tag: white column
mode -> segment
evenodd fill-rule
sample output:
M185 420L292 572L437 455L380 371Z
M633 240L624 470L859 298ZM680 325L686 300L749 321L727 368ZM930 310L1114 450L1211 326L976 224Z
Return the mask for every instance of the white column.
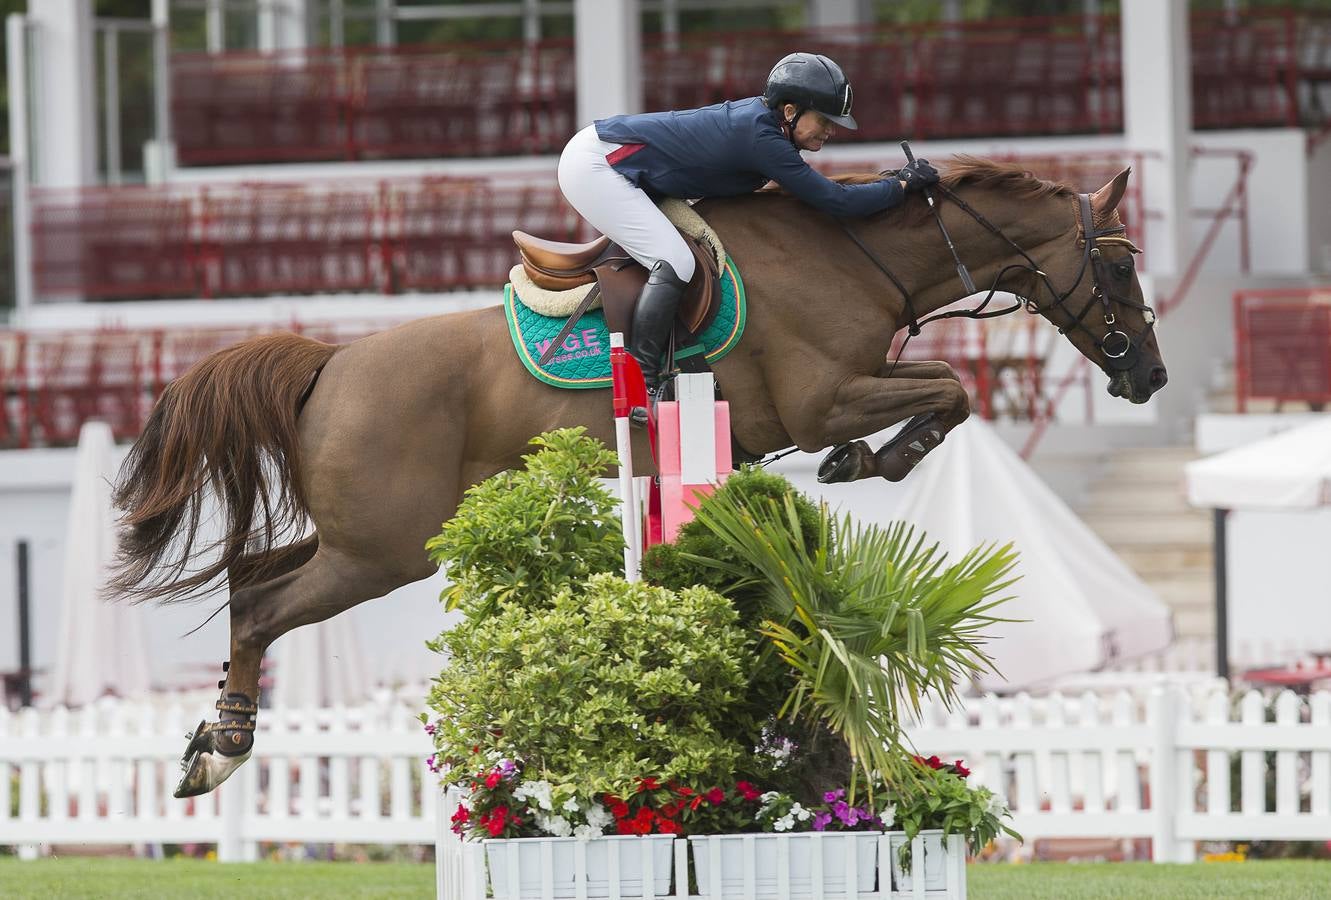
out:
M38 176L42 186L74 187L95 183L98 141L95 117L93 27L91 0L44 0L30 5L28 17L35 31L36 48L34 90L33 153L41 162Z
M170 19L169 0L152 0L151 17L153 28L153 79L155 126L153 139L145 143L144 152L145 177L149 183L158 184L168 182L175 169L175 146L172 138L171 117L170 39Z
M641 111L642 93L640 64L641 46L640 3L636 0L574 0L577 104L577 127L581 128L598 118Z
M258 50L265 51L302 48L307 45L307 0L265 0L258 10Z
M1151 222L1147 232L1147 262L1153 276L1180 273L1190 258L1189 166L1191 139L1191 93L1187 0L1123 0L1121 10L1122 63L1125 135L1127 150L1148 153L1143 183L1145 208L1164 216Z
M861 25L866 21L864 3L860 0L808 0L808 22L811 27L844 27Z
M6 21L8 87L9 97L10 152L12 167L11 195L16 326L21 327L25 316L32 308L31 227L28 185L30 176L29 143L28 70L26 36L27 21L23 15L10 14Z

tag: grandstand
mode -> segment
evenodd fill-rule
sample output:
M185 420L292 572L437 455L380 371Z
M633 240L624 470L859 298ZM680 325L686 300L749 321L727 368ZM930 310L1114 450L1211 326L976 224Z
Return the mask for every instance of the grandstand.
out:
M1114 401L1069 348L1019 321L934 327L910 346L912 357L949 359L1004 439L1041 462L1053 485L1173 606L1181 635L1211 637L1211 546L1205 515L1184 508L1176 483L1199 417L1238 411L1254 432L1281 426L1276 414L1317 410L1331 397L1331 329L1322 281L1331 259L1331 11L1183 0L1069 0L1041 5L1058 15L1018 16L1024 4L991 2L984 18L964 19L960 3L910 4L853 0L521 0L438 4L392 0L154 0L145 19L122 10L150 4L40 0L7 20L12 233L0 240L0 258L12 259L12 292L0 350L0 621L13 621L15 539L31 542L38 590L57 585L68 477L60 474L83 421L105 419L122 442L132 440L164 385L207 352L249 335L285 328L341 342L424 315L495 303L514 259L513 228L568 241L592 236L555 188L554 166L563 141L596 116L638 109L682 108L756 94L771 63L789 50L818 50L839 59L855 86L859 132L843 133L815 160L826 172L873 171L901 164L900 139L935 161L957 152L1023 160L1038 174L1095 189L1126 164L1135 170L1123 215L1143 253L1143 283L1158 310L1171 386L1146 408ZM399 608L425 611L436 586L410 588ZM1128 480L1136 503L1130 523L1113 496ZM0 671L16 667L11 646L0 646Z

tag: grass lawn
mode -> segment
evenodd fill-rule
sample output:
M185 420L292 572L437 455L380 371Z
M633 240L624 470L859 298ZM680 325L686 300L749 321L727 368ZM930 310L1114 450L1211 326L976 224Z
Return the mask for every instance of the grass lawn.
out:
M9 857L0 859L0 898L7 900L66 900L70 898L166 898L264 900L268 898L432 898L434 866L421 864L271 863L222 865L194 860L156 862L125 859L60 859L21 863ZM969 896L975 900L1222 900L1229 898L1263 898L1269 900L1320 900L1331 897L1331 862L1276 861L1157 866L1149 863L992 865L972 866L969 870Z

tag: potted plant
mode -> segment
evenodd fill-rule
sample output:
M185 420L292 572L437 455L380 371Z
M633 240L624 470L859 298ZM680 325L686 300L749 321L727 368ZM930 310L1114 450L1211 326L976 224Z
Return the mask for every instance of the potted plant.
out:
M431 765L463 799L451 824L459 836L484 842L495 897L529 897L553 876L555 896L606 896L592 864L618 859L623 894L646 878L628 859L649 860L658 894L669 887L669 840L688 836L698 887L709 896L733 896L755 881L761 896L789 887L796 896L885 885L888 865L878 854L886 829L906 826L894 804L910 804L935 770L911 764L898 723L928 693L950 700L958 685L991 665L980 643L1016 556L1007 548L979 548L952 564L907 527L859 527L803 499L784 479L758 470L739 471L705 500L675 545L655 548L644 561L645 584L630 584L612 574L623 556L615 502L598 478L615 458L576 429L543 435L521 471L507 472L471 489L456 515L427 546L452 581L442 597L463 621L430 645L451 659L432 687L425 720L438 748ZM642 844L656 839L662 848L643 855Z
M882 790L902 833L892 836L890 862L895 888L900 891L911 891L914 878L922 871L926 890L940 890L946 885L946 837L960 834L969 852L977 852L1002 833L1019 840L1021 836L1002 821L1011 815L1005 799L984 787L971 787L967 781L970 771L960 759L948 764L936 756L911 758L918 777ZM924 863L912 859L912 843L917 835L924 838Z

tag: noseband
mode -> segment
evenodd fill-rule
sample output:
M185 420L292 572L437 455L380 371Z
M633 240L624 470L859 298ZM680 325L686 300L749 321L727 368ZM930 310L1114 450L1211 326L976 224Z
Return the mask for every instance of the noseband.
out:
M1084 247L1082 262L1075 280L1067 290L1059 292L1033 258L1001 230L951 190L940 184L935 188L985 228L1011 246L1025 261L1002 267L983 301L973 309L949 311L919 320L915 314L910 293L882 261L844 221L840 223L848 235L903 295L908 317L908 338L919 334L923 325L933 321L951 318L989 319L1009 314L1025 308L1028 312L1043 314L1058 310L1067 321L1057 327L1061 335L1073 327L1085 333L1104 356L1106 366L1117 372L1131 371L1140 359L1141 347L1153 330L1156 317L1152 307L1132 301L1130 294L1115 292L1116 282L1130 283L1133 266L1130 258L1112 264L1103 257L1101 244L1117 244L1139 252L1126 235L1123 223L1095 229L1090 194L1078 194L1078 244ZM1017 303L1005 308L986 312L986 308L1000 288L1008 272L1015 269L1028 272L1042 282L1053 299L1049 305L1041 306L1035 298L1018 297ZM1115 305L1142 311L1147 325L1140 334L1131 334L1118 320ZM1067 308L1067 301L1089 272L1092 286L1091 297L1075 315ZM1099 338L1082 322L1098 300L1101 305L1107 333Z

